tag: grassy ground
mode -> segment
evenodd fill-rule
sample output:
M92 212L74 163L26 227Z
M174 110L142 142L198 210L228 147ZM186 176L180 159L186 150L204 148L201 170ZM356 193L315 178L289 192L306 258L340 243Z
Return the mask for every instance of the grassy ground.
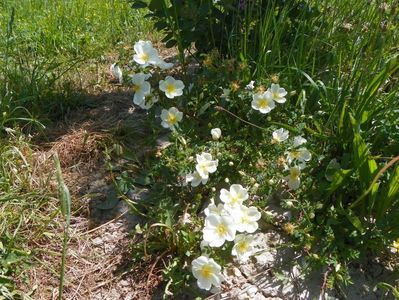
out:
M60 214L60 204L57 199L56 187L53 182L53 161L39 156L41 152L32 143L31 137L41 133L42 138L46 136L46 127L60 120L71 109L84 104L86 94L100 90L104 79L103 65L114 61L129 48L133 42L142 37L149 31L149 23L142 20L142 13L131 10L129 4L124 1L79 0L63 1L52 1L40 0L18 1L7 0L0 3L0 112L0 252L0 298L13 299L22 293L18 289L22 284L26 286L28 276L25 271L33 264L37 264L42 250L39 246L54 233L54 229L62 228L63 221ZM50 266L51 272L57 276L59 271L57 266ZM14 279L19 275L18 286Z
M34 1L3 1L0 5L1 35L0 50L2 48L0 66L4 75L0 89L2 97L1 108L3 115L1 119L3 126L9 125L18 117L29 117L26 112L21 106L28 109L34 118L41 118L47 114L52 117L62 114L69 105L77 105L79 100L75 93L86 83L84 71L87 66L96 65L105 61L105 55L111 52L117 55L124 51L124 47L132 43L148 31L148 25L142 20L142 13L132 11L126 1L88 1L84 0L64 1L52 1L36 0ZM92 86L98 82L90 82Z

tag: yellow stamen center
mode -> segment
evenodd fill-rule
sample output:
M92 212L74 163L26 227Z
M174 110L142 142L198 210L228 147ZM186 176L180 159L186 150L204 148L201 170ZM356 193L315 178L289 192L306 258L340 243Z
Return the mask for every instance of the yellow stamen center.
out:
M140 90L140 86L135 84L134 84L132 88L134 92L136 92Z
M168 84L166 87L166 92L171 93L175 92L176 91L176 87L172 84Z
M221 236L225 235L227 233L227 229L225 225L223 224L218 224L216 228L216 233Z
M239 203L239 199L236 195L232 195L231 200L231 204L238 204Z
M208 265L203 265L200 271L200 272L203 278L208 279L210 279L212 275L213 271L213 270L212 266Z
M146 53L142 53L141 55L140 53L140 57L143 61L147 62L149 59L149 55Z
M292 150L291 155L294 159L296 159L300 158L300 153L301 155L300 151L293 151Z
M297 169L292 169L290 172L290 177L292 180L296 180L299 176L300 175L300 171Z
M169 124L173 125L177 123L177 119L176 115L172 114L170 114L169 113L168 118L167 120Z
M240 241L237 246L237 247L239 251L240 252L242 253L247 252L248 248L249 248L249 244L245 241Z
M265 98L261 98L258 103L259 107L263 109L268 107L269 106L268 102Z
M248 224L250 220L249 220L248 216L245 216L241 217L241 223L246 224Z

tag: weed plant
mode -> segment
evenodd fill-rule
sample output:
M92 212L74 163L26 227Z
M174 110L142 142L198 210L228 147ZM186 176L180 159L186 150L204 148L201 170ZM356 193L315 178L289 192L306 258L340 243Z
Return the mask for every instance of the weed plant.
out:
M124 46L130 43L148 30L149 23L142 20L142 13L131 14L128 3L123 1L90 1L84 0L62 1L45 1L41 0L25 1L17 1L7 0L0 3L0 62L1 78L0 93L1 125L11 127L15 123L24 123L28 119L37 121L46 117L57 118L67 111L68 107L77 106L83 99L79 97L82 78L78 78L75 74L83 76L87 65L105 63L104 56L111 53L117 55L124 50Z

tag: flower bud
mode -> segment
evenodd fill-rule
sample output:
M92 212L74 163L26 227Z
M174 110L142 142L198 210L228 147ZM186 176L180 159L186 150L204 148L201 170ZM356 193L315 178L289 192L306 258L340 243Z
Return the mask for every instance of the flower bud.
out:
M219 140L221 137L221 129L219 128L213 128L211 131L212 139L215 140Z

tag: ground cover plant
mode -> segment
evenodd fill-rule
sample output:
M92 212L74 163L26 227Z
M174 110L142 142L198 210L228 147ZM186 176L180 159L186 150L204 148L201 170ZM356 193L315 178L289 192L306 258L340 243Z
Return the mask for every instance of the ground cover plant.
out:
M148 16L154 19L156 28L165 30L165 41L177 45L182 58L184 49L195 55L202 67L194 74L182 73L178 87L174 78L165 89L163 78L169 74L155 72L151 78L152 94L148 85L147 93L159 99L149 113L150 118L159 117L158 121L150 121L172 130L170 137L171 145L163 151L145 173L152 197L145 205L150 219L143 237L143 244L136 247L137 253L148 252L172 256L164 271L167 282L165 292L177 291L191 278L184 266L190 265L199 287L208 290L221 284L220 268L231 259L231 255L247 257L251 251L251 236L240 234L255 232L259 220L272 223L292 237L292 246L302 250L305 257L304 271L327 266L325 274L328 287L351 283L348 268L352 263L371 257L395 257L390 253L397 251L399 204L398 73L399 68L397 43L399 36L396 4L392 2L305 1L132 1L135 8L147 7L151 12ZM288 222L278 223L268 211L268 205L275 200L293 214ZM154 72L152 68L135 59L137 71ZM213 27L218 27L218 35L212 36ZM198 30L215 40L204 39ZM167 90L180 92L171 97ZM242 227L242 220L252 228ZM231 208L231 201L238 207Z

